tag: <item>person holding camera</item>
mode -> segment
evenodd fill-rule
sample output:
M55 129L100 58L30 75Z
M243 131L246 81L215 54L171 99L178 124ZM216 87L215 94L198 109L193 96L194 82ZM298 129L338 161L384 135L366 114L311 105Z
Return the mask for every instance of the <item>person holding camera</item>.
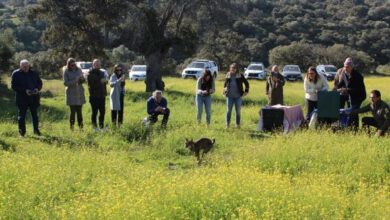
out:
M113 125L115 126L119 125L119 126L123 124L123 114L124 106L125 84L125 75L123 70L123 66L120 64L116 64L114 67L114 73L111 75L110 80L110 88L111 86L110 97L111 117Z
M148 98L147 103L147 112L149 115L149 119L148 117L149 122L153 124L157 122L158 118L159 115L163 115L163 117L161 125L163 128L166 128L170 113L170 111L167 106L168 104L167 99L162 96L162 91L158 90L155 90L152 95L152 96Z
M86 81L83 75L81 68L77 67L75 59L69 58L66 65L63 69L63 78L64 84L66 88L65 90L66 98L66 103L70 109L70 120L69 118L70 125L70 129L72 130L74 129L75 119L77 115L77 120L79 128L82 130L83 126L82 105L85 104L85 100L84 89L82 84Z
M88 76L87 78L90 97L89 98L90 103L92 108L92 112L91 119L93 128L97 131L104 128L105 108L105 103L107 92L106 85L108 81L108 78L105 71L101 67L101 63L99 59L94 59L92 63L92 69L88 72ZM97 115L99 111L99 129L97 126Z
M203 106L204 105L206 113L206 121L207 125L209 125L211 120L211 96L215 91L215 82L210 70L205 70L202 76L197 80L196 93L196 100L195 98L197 109L197 122L200 123L201 121Z
M32 118L33 130L34 134L41 135L39 129L38 108L40 105L40 96L39 92L42 88L42 81L40 78L38 73L30 68L29 61L24 59L20 61L20 68L16 70L12 73L11 81L11 85L12 89L16 92L15 99L16 97L16 103L18 110L18 123L19 135L24 138L26 131L25 118L28 109L30 109L31 114Z
M266 94L268 98L268 105L275 105L279 104L282 105L284 104L283 95L283 86L285 85L285 81L284 76L280 74L279 69L277 65L273 65L271 71L271 75L267 78L266 83Z

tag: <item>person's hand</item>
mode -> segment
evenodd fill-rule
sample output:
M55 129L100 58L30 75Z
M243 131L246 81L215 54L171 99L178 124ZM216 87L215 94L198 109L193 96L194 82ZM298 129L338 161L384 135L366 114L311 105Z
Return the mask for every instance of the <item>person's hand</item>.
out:
M32 92L32 94L38 94L39 91L36 87Z
M379 129L376 133L375 136L378 137L383 136L383 131Z
M125 75L123 74L120 78L120 79L123 83L125 80Z
M163 110L164 109L160 106L158 106L157 108L156 106L155 112L162 112Z
M244 91L243 96L245 96L249 93L247 92L245 92Z
M107 79L103 78L99 81L104 84L105 83L107 83Z
M32 95L32 91L28 89L25 90L25 91L28 96L31 96Z

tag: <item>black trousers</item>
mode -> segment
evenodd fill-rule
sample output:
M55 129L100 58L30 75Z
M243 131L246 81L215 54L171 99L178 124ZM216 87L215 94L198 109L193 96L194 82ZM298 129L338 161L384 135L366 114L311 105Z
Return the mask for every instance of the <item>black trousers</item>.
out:
M378 129L380 128L380 127L376 120L372 117L363 117L362 120L362 126L365 128L369 128L369 126L372 126Z
M39 125L38 110L38 105L34 104L27 104L25 105L18 105L18 124L19 134L23 136L25 135L26 131L26 127L25 120L28 108L30 111L32 117L32 121L34 133L39 132L39 128L38 130Z
M159 115L163 115L163 117L162 121L161 126L165 128L167 124L169 118L170 112L170 111L167 107L164 112L165 113L156 113L149 115L149 121L153 124L157 122L158 121L158 117Z
M75 123L75 120L77 114L77 119L78 125L81 129L83 126L83 122L82 109L82 105L70 105L70 126L72 129Z
M310 121L311 115L315 108L316 109L317 107L317 103L318 103L317 101L313 101L306 99L307 111L306 119L308 123Z
M120 94L120 110L112 110L111 113L111 118L113 125L117 126L116 125L118 124L119 125L123 124L123 119L124 103L124 94Z
M91 119L93 127L96 128L97 126L97 115L99 111L99 127L102 128L104 127L105 108L105 97L102 98L90 97L90 103L92 108L92 112Z
M340 109L344 109L346 104L348 109L349 108L351 107L349 100L349 96L341 95L340 96Z

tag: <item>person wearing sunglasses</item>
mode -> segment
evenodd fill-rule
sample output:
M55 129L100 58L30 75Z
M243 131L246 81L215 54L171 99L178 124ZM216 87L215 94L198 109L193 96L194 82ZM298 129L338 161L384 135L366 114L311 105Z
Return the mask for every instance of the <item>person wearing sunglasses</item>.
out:
M357 110L353 110L349 113L353 115L356 114L363 113L371 111L373 117L363 117L362 120L362 126L369 131L369 126L374 126L377 130L376 135L377 137L382 136L387 132L390 125L390 109L388 104L381 100L381 95L380 91L376 90L372 90L370 94L370 96L371 102L367 105Z
M115 127L123 124L123 115L124 105L125 83L125 75L123 71L123 66L120 64L116 64L114 67L114 73L111 75L110 80L110 85L111 89L110 94L110 98L111 116L112 122Z
M66 103L70 109L70 120L69 118L70 125L70 129L73 130L74 128L75 121L76 115L79 128L82 130L83 126L82 105L85 104L85 100L84 89L82 84L86 81L83 75L81 68L77 67L76 63L74 58L69 58L66 65L63 69L63 80L65 87Z

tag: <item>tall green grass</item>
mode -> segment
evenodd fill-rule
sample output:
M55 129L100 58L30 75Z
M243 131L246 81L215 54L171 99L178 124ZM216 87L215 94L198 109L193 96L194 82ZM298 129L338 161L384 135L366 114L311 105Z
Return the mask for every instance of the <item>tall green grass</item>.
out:
M390 195L389 190L390 156L389 137L373 138L364 133L339 132L335 133L329 130L301 130L285 135L278 133L264 133L256 131L259 110L266 102L264 81L250 81L250 93L244 100L241 129L225 129L226 104L222 92L223 80L217 81L217 91L213 97L211 127L206 127L204 117L201 125L195 124L195 81L167 77L165 95L168 99L171 116L167 130L160 130L158 124L149 129L143 127L141 121L146 115L146 98L150 95L144 92L144 82L127 82L125 102L125 122L122 128L111 128L106 132L93 132L90 123L91 108L88 103L83 107L85 126L83 131L70 131L68 121L69 110L65 104L63 83L57 80L44 81L44 95L40 113L42 137L33 136L30 127L26 138L19 138L17 133L16 112L12 96L1 96L0 157L0 219L82 218L95 219L156 219L233 219L289 219L293 218L326 219L386 219L390 214ZM184 145L185 138L195 138L209 137L217 139L215 147L207 156L200 167ZM290 105L305 103L302 82L285 84L285 102ZM379 89L385 101L390 102L389 78L366 77L366 90ZM110 114L107 110L106 123L110 126Z

